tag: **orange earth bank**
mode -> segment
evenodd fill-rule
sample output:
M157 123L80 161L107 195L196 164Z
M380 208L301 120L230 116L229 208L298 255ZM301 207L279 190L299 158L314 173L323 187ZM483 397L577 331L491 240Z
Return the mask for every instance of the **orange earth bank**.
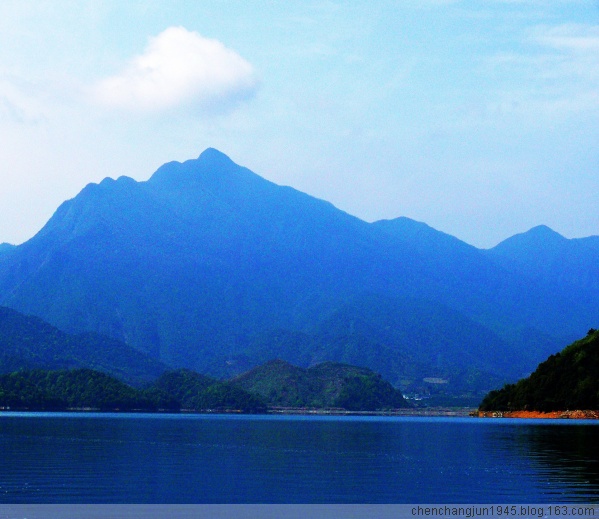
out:
M553 419L599 419L599 411L595 410L576 410L568 411L554 411L550 412L528 411L507 411L503 412L499 411L477 411L476 416L483 418L495 418L499 417L506 418L530 418Z

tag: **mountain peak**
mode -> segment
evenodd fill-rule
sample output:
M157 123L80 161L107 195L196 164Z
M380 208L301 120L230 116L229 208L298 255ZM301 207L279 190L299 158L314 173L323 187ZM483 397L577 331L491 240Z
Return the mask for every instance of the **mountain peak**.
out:
M545 225L539 225L523 233L517 234L503 241L494 247L488 250L488 253L498 260L503 261L505 266L511 269L517 268L518 271L524 270L536 276L552 265L559 263L562 256L568 249L571 242L566 238Z
M237 177L241 171L246 169L236 163L227 155L214 148L208 148L202 152L196 160L186 161L198 171L203 171L204 176L208 172L217 172L219 176L226 174L233 174ZM258 176L254 172L251 176Z
M198 160L206 162L232 162L232 160L225 154L214 148L210 147L205 150L199 155Z
M491 250L499 252L506 252L514 250L519 250L536 251L549 248L558 247L568 241L565 237L545 225L539 225L523 233L517 234L503 241Z
M566 239L566 238L549 227L545 225L539 225L532 228L528 231L522 234L527 235L531 237L541 237L545 239L557 239L562 240Z
M223 153L213 148L207 148L195 159L188 160L182 163L175 161L164 164L153 174L149 181L150 185L170 186L180 188L187 188L194 184L210 185L212 188L225 182L235 182L243 178L262 178L240 166Z

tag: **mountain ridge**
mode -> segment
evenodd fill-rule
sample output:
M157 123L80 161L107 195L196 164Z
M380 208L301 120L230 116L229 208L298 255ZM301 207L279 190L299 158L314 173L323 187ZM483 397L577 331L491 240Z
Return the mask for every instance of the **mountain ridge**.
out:
M461 348L485 357L485 347L517 353L517 367L508 371L496 365L497 377L532 368L533 358L553 349L555 343L589 328L599 307L599 299L591 289L571 286L550 276L535 277L514 267L514 259L502 259L408 218L367 223L303 192L275 184L238 165L219 151L209 148L196 159L164 164L144 183L122 176L86 186L76 197L63 203L36 237L0 256L0 304L40 317L68 333L94 332L111 336L168 365L205 371L218 361L242 354L255 339L276 329L308 333L324 324L350 301L372 294L385 298L419 299L463 316L454 337L471 337ZM522 337L541 337L533 356L526 354ZM412 321L421 336L436 335L425 319ZM361 344L371 358L376 356L377 341L367 338ZM457 341L447 341L447 356L459 358ZM404 351L410 347L396 338L387 351ZM477 337L495 337L488 345L472 343ZM331 337L331 344L342 344L346 336Z
M142 384L158 376L168 368L158 361L114 339L89 332L77 335L66 334L37 317L24 315L8 307L0 307L0 374L25 369L55 369L92 368L107 373L132 384Z
M584 238L568 239L546 226L537 226L524 233L518 234L485 251L485 254L502 267L510 271L535 279L548 281L554 284L570 284L578 287L581 292L599 289L599 236L591 236Z

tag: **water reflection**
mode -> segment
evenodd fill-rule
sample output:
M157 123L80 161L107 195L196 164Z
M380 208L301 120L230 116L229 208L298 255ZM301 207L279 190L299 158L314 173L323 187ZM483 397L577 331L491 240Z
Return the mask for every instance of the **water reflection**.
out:
M568 495L584 500L597 500L599 496L599 430L596 425L585 423L565 425L541 426L527 429L526 438L529 445L531 456L539 471L539 475L546 477L549 483L557 480L567 488Z

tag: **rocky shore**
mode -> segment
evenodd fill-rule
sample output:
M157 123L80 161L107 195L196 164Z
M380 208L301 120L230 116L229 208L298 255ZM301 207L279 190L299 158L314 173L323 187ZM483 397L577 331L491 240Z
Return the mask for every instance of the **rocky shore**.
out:
M520 410L522 411L476 411L471 415L480 418L528 418L551 419L599 419L599 411L595 410L575 410L557 411L545 412Z

